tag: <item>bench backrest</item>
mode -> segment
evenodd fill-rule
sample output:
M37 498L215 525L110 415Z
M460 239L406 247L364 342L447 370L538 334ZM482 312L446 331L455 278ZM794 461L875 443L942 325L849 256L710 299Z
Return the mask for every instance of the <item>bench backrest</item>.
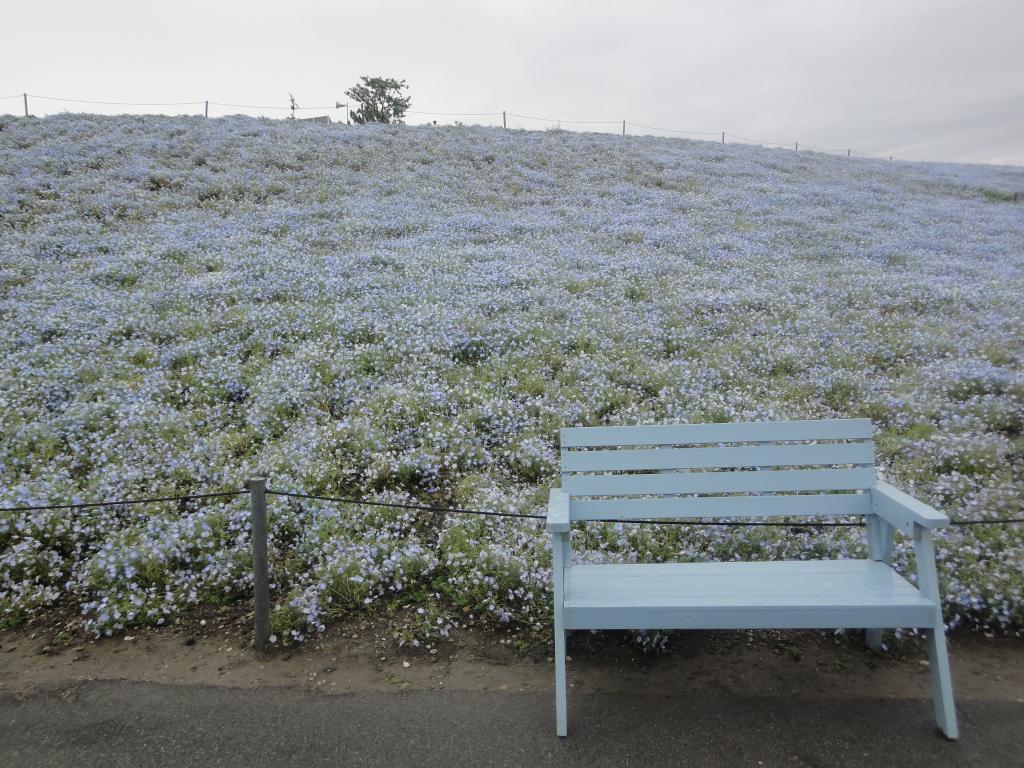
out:
M861 493L875 484L874 451L870 419L829 420L566 428L560 431L562 488L571 496L570 513L571 520L720 517L870 515L870 494Z

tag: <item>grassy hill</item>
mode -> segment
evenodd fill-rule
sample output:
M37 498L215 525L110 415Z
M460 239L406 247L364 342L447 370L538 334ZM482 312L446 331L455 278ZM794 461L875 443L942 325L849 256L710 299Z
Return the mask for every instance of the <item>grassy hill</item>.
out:
M470 128L348 127L261 120L68 116L0 120L0 506L236 488L260 468L276 488L536 513L556 477L558 427L579 424L866 416L875 420L884 473L960 520L1024 515L1024 203L1024 169L876 161L672 139ZM547 542L536 523L272 499L276 626L280 639L301 638L341 612L408 607L401 640L428 643L472 619L543 637L549 622ZM93 633L170 621L197 603L229 604L248 590L247 511L244 498L177 506L0 514L0 620L9 623L70 605ZM860 530L608 527L579 533L585 557L597 560L853 555L864 551ZM1024 624L1024 525L950 529L939 542L949 622L1019 631Z

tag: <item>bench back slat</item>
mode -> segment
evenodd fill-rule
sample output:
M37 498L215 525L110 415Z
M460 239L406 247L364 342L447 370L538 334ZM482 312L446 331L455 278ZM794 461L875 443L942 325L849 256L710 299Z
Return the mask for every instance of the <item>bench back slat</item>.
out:
M871 505L866 491L876 483L871 422L867 419L576 428L561 429L562 487L572 498L569 517L574 520L710 517L819 516L871 514Z
M570 475L563 477L562 486L570 495L591 496L744 493L849 490L866 490L874 484L875 470L868 468L841 469L697 472L667 472L647 474Z
M826 517L870 514L872 510L870 493L826 493L817 494L758 496L735 496L673 497L651 498L573 499L571 503L571 520L705 518L734 518L788 516L817 516Z
M642 426L587 427L564 428L560 430L560 442L562 448L658 445L672 445L854 439L872 439L872 427L870 419L834 419L830 420L803 420L779 422L758 422L712 423Z
M680 469L696 469L846 464L874 466L873 444L865 443L796 444L725 447L639 449L627 450L585 450L565 451L562 460L562 472L571 472Z

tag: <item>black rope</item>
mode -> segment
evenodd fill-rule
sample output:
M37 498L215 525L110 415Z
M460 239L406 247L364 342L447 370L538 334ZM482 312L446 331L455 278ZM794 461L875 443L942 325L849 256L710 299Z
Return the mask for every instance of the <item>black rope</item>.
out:
M294 492L287 492L268 489L266 495L275 495L295 498L361 505L407 509L423 511L517 518L547 520L547 515L511 513L389 502L371 501L355 498L332 497ZM618 519L606 519L594 522L664 525L736 526L791 527L861 527L864 523L846 522L824 523L794 523L747 521L731 521L715 522L699 520L689 521L661 519L650 520L622 518Z
M530 519L547 520L547 515L511 513L403 503L372 501L356 498L335 497L267 489L267 495L272 495L331 502L435 512ZM804 524L797 523L726 521L722 522L669 520L665 519L646 520L621 518L623 519L604 519L596 522L665 525L683 525L770 526L797 527ZM816 523L811 525L823 527L861 527L864 523Z
M951 521L950 525L959 526L981 525L998 524L1005 524L1024 523L1024 518L1008 518L1006 519L970 520L961 520Z
M444 513L540 520L547 520L546 515L492 511L396 502L387 502L347 497L338 497L267 489L265 494L292 498L358 505ZM787 522L734 520L716 521L701 519L694 520L613 518L594 521L599 522L627 524L713 526L740 527L779 527L794 528L863 527L865 522ZM45 511L49 510L95 508L122 506L166 502L179 502L191 500L235 496L249 494L248 488L242 490L204 493L175 496L93 502L9 507L0 507L0 512ZM968 520L950 521L953 526L1012 524L1024 523L1024 517L1006 519Z
M281 491L267 489L266 494L294 498L372 506L436 512L447 512L459 514L536 519L546 519L546 515L537 515L466 509L450 507L441 507L404 503L373 501L355 498L328 497L320 495Z
M716 521L701 519L686 520L668 519L602 519L591 521L593 522L646 524L655 525L678 525L739 527L743 526L756 527L786 527L790 528L809 527L863 527L866 523L858 522L786 522L764 521L748 521L736 520Z
M374 501L348 497L337 497L267 489L267 495L272 495L329 502L435 512L546 520L546 515L511 513L393 502ZM865 522L789 522L728 520L730 521L613 518L597 520L592 522L623 523L661 525L780 527L796 528L801 527L863 527ZM951 521L951 525L961 526L970 525L1024 523L1024 518L1010 518L1002 520Z
M177 501L242 495L250 493L249 489L233 491L205 493L166 497L157 497L85 503L70 503L36 506L0 507L0 512L38 511L65 509L74 509L108 507Z

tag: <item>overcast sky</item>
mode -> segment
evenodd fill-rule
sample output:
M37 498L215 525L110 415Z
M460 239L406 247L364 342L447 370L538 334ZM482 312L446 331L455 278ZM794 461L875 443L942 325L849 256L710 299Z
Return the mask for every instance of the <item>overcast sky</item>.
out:
M362 74L380 74L408 80L414 110L455 113L507 111L546 119L509 118L510 127L547 128L557 120L620 120L683 130L725 132L754 139L918 159L1024 164L1024 3L1020 0L856 0L811 2L727 0L692 2L509 0L494 2L335 1L179 0L175 2L4 0L0 33L0 97L21 93L103 101L148 102L213 102L285 106L291 91L301 106L332 105ZM30 112L41 115L64 110L161 112L202 111L203 105L140 108L65 103L30 98ZM501 123L501 116L461 117L411 114L408 121ZM211 115L241 112L279 116L287 112L211 106ZM21 98L0 101L2 111L21 113ZM605 126L561 125L566 128L621 131L621 122Z

